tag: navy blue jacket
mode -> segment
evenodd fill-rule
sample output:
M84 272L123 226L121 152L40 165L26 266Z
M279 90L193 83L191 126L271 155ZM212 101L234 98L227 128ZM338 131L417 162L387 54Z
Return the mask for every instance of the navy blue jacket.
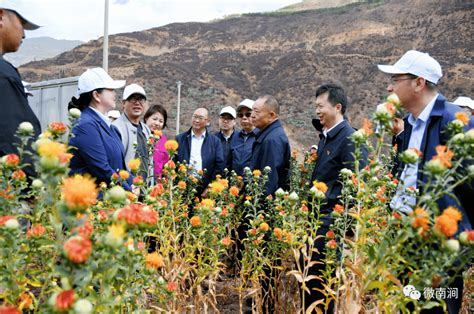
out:
M269 166L271 169L268 180L265 187L266 191L266 195L273 195L278 188L288 189L288 177L290 165L291 151L288 138L279 120L276 120L260 132L257 136L253 146L251 167L252 171L257 169L263 171L265 167Z
M236 132L232 139L228 162L231 166L231 170L234 170L238 175L243 176L243 169L246 167L251 167L252 157L252 152L253 144L259 131L256 127L254 130L247 135L245 135L243 130Z
M34 141L41 132L40 122L29 105L20 76L16 68L0 56L0 106L2 114L0 121L0 156L12 153L18 154L17 145L21 142L15 137L19 124L23 122L30 122L33 126L33 135ZM30 164L23 169L29 178L37 176L33 165L33 161L30 155L24 153L22 164ZM30 144L26 147L30 151L32 151Z
M202 165L203 171L205 168L201 186L204 190L212 180L215 179L217 174L222 174L224 167L224 161L222 148L220 140L215 135L211 134L206 129L206 133L201 150ZM178 151L175 160L182 163L185 162L189 164L191 149L191 129L176 136L176 140L179 145Z
M223 152L224 164L224 168L227 168L230 172L231 168L231 164L229 160L229 155L231 147L231 143L233 139L238 131L234 130L230 137L227 140L224 136L220 131L215 133L214 135L220 139L221 143Z
M430 161L436 154L436 146L441 145L445 145L448 139L444 129L449 122L455 119L455 113L463 110L459 107L446 101L442 95L439 95L430 114L420 148L422 156L418 166L418 182L423 182L418 184L421 196L423 186L426 184L428 179L421 170L427 161ZM463 218L459 225L459 231L471 229L474 223L474 203L472 200L474 193L474 183L473 180L455 189L454 192L460 203L451 197L445 196L437 200L440 210L444 210L447 206L453 206L457 208L461 211ZM405 151L408 147L412 129L411 125L405 117L405 127L404 131L400 136L402 145L398 146L400 152ZM470 123L465 128L466 131L474 127L474 120L471 116ZM404 168L404 164L400 163L398 174L399 177Z
M341 193L342 186L339 180L339 173L344 168L354 170L354 155L355 147L350 137L355 131L345 119L328 133L324 145L321 139L319 146L318 144L317 160L312 175L312 181L317 180L326 184L328 188L326 195L326 203L321 207L320 212L326 214L330 213L335 204L341 203L338 199ZM362 158L360 168L364 167L367 158ZM321 133L319 138L323 139L324 135ZM365 149L362 154L366 154Z
M124 150L118 129L114 126L109 127L105 121L95 112L88 107L83 110L79 121L72 131L74 135L68 144L72 146L71 153L74 155L70 163L70 174L89 174L96 179L97 185L101 182L110 183L112 174L120 170L126 170L124 155ZM122 183L124 188L131 191L131 186L132 178L130 177L127 182Z

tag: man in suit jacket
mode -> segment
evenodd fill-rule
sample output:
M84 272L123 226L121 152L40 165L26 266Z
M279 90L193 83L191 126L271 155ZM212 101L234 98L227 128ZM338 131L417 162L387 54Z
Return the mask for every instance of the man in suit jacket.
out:
M253 125L260 130L253 145L251 166L252 170L259 170L263 171L266 167L270 167L271 171L268 176L268 180L265 186L265 196L273 194L279 188L288 189L288 177L290 164L291 152L288 138L279 120L279 105L277 101L273 96L266 95L258 98L253 105L251 117Z
M199 197L204 192L210 182L215 179L217 174L222 174L224 167L224 160L222 146L220 140L214 135L209 133L207 129L209 122L208 110L204 108L199 108L193 113L192 120L192 126L189 130L177 135L176 139L179 145L178 152L175 159L180 162L185 162L193 166L196 173L203 171L202 182L198 190Z
M355 147L350 137L355 131L344 118L344 114L349 104L347 97L342 87L334 84L326 84L319 87L316 91L316 111L319 121L322 128L317 153L318 157L312 175L312 181L316 180L325 183L328 188L325 202L320 209L320 219L322 223L317 232L321 237L315 241L314 246L319 252L312 254L312 261L316 261L321 262L325 257L325 246L326 242L324 235L328 232L333 221L331 214L333 207L340 202L339 197L341 193L342 186L339 180L339 173L343 168L354 169L354 153ZM312 293L305 292L305 310L317 300L324 299L324 295L312 289L323 289L322 283L318 280L311 280L306 284ZM310 268L310 275L320 276L325 265L317 264ZM331 304L328 312L333 312L333 304Z
M445 130L446 125L455 118L455 113L463 110L448 102L437 90L437 84L442 75L442 70L440 64L428 54L413 50L409 50L393 65L378 65L379 69L383 72L391 75L391 82L387 89L391 93L396 93L402 105L409 113L404 122L404 132L399 136L401 139L400 152L410 148L418 148L422 153L421 161L414 165L400 164L398 174L402 183L398 186L396 195L391 202L391 208L406 213L410 213L416 203L416 198L406 194L406 187L418 187L421 191L428 178L422 172L425 163L433 158L436 154L436 146L445 144L447 140ZM473 182L455 188L454 193L460 203L459 205L452 197L446 195L437 201L440 211L449 206L454 206L460 210L463 216L459 226L459 231L472 229L474 209L472 199L473 189ZM449 313L458 313L461 303L461 299L447 298L447 305ZM459 295L462 295L462 281L460 277L452 284L460 289ZM466 129L474 127L472 117Z

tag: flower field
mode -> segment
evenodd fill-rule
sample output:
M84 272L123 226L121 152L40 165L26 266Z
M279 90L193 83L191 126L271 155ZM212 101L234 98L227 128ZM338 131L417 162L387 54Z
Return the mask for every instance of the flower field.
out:
M1 157L0 172L0 313L38 312L101 313L161 312L182 313L227 312L220 301L225 295L223 281L230 282L236 311L252 310L260 313L267 297L273 298L279 313L302 312L300 286L305 289L307 280L317 279L323 282L327 299L320 304L318 311L326 310L332 300L337 312L345 313L415 312L438 305L445 306L445 302L426 294L418 300L404 294L403 287L410 283L422 294L428 289L449 288L456 273L464 276L464 285L470 292L464 294L464 305L468 306L473 280L468 271L474 252L474 231L458 232L461 213L456 207L440 208L435 201L474 177L474 129L463 131L469 119L461 113L448 126L449 141L437 149L437 156L427 163L424 171L430 180L412 213L408 215L390 211L389 205L398 183L392 172L396 150L391 145L389 128L399 104L392 100L379 107L371 120L352 135L356 148L354 170L344 169L341 173L343 188L341 203L330 213L335 219L332 230L325 234L326 243L325 271L317 278L309 274L313 245L322 216L318 213L327 191L325 183L310 180L317 156L308 154L299 159L295 152L291 159L290 191L278 190L273 197L263 195L269 169L246 170L244 179L227 172L209 185L207 196L199 200L195 196L198 177L190 166L169 161L165 166L162 178L151 188L137 175L133 183L141 189L140 197L119 187L131 174L124 170L114 174L111 184L96 182L88 176L68 176L70 130L79 118L79 112L71 112L69 125L54 123L37 139L32 139L29 123L21 124L17 133L20 139L19 153ZM30 155L38 176L28 183L24 169L24 158ZM408 149L399 156L405 163L415 163L420 156L418 151ZM171 157L177 152L177 143L169 140L165 146ZM363 149L368 151L367 167L359 167ZM129 166L132 172L138 170L141 161L133 160ZM237 232L245 233L245 239L238 245ZM24 148L32 141L34 154ZM263 289L262 283L271 282L272 289ZM152 152L157 133L149 144Z

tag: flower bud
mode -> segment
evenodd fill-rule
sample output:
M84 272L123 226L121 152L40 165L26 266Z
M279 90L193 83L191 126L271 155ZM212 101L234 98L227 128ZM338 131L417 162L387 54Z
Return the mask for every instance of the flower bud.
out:
M81 115L81 111L79 109L75 108L71 108L69 111L69 115L73 118L76 119L80 117Z
M409 148L400 154L400 160L405 163L409 164L413 164L417 162L420 156L419 152L415 149L413 148Z
M278 188L275 193L275 196L279 198L283 198L285 194L285 192L282 188Z
M474 143L474 128L472 128L468 130L465 134L465 139L467 143Z
M38 179L34 179L32 182L31 186L36 189L38 189L42 188L44 184L42 180Z
M295 203L299 200L299 197L297 193L293 191L289 196L289 200L290 202Z
M10 219L5 222L5 227L10 230L15 230L19 228L19 223L17 219L13 218L14 219Z
M459 241L454 239L450 239L445 242L444 245L447 250L452 253L456 253L460 250L460 246Z
M425 168L428 171L434 174L439 174L443 173L446 169L446 168L443 164L439 159L432 159L426 163Z
M106 194L106 199L111 201L113 203L124 203L127 197L126 191L120 186L113 186Z
M33 125L29 122L23 122L19 124L18 131L23 135L30 135L32 134L34 130Z
M93 306L91 302L86 299L78 299L80 300L76 301L73 307L75 313L80 314L89 314L93 312Z
M391 94L387 97L387 102L389 102L395 105L399 105L400 104L400 100L397 94L393 93Z

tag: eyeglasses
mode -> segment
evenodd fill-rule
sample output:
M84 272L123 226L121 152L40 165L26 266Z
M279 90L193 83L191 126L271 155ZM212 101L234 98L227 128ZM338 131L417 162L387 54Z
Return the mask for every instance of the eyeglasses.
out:
M416 76L410 76L406 77L401 76L397 77L392 77L391 80L392 84L395 84L400 81L409 80L413 80L419 78Z
M244 112L246 113L239 113L237 114L238 118L243 118L244 116L248 118L252 116L250 115L253 113L249 112Z
M202 121L207 119L206 117L197 115L193 115L192 118L194 120Z
M146 98L137 96L132 96L128 98L127 101L132 103L136 103L137 102L143 105L146 101Z

